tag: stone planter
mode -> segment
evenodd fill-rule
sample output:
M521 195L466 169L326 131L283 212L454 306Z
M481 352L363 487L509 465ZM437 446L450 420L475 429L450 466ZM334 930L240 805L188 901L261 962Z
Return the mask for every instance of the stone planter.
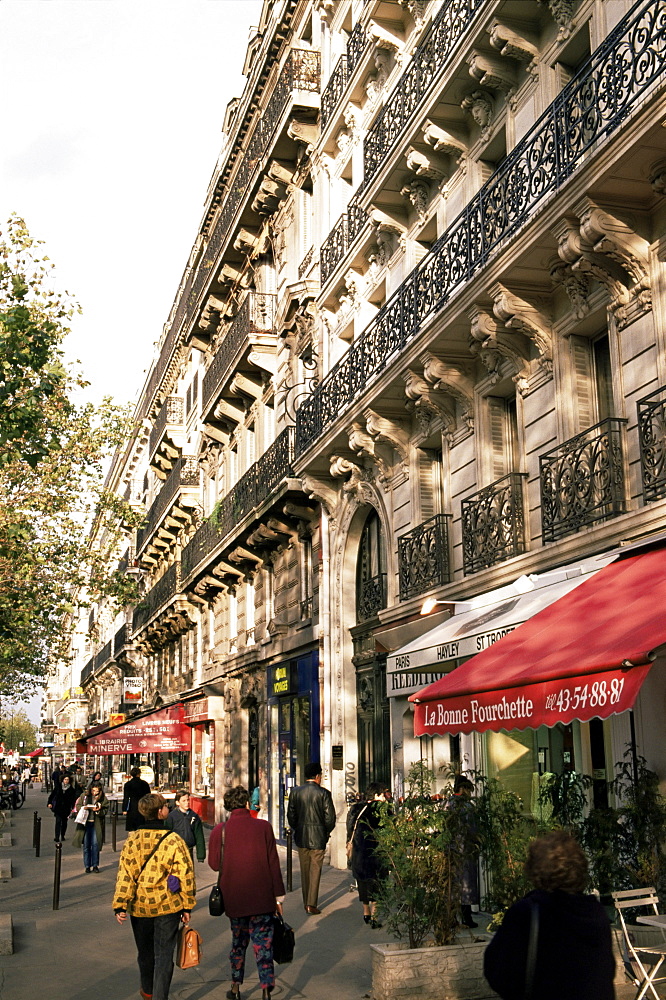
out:
M482 941L461 942L451 945L407 950L401 943L371 945L372 959L372 1000L468 1000L478 1000L496 996L487 983L483 975L483 954L490 936L484 934Z

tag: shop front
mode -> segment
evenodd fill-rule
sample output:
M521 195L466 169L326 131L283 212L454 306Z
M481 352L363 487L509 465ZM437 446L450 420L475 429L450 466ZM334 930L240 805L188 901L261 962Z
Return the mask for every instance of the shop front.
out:
M268 817L279 840L284 838L287 802L291 788L304 782L304 768L307 763L318 760L319 751L320 725L318 651L314 650L302 656L281 662L269 668L268 683L269 733Z
M113 793L121 793L123 783L128 779L130 768L139 767L143 777L156 790L174 790L180 785L188 786L190 775L190 760L192 745L192 729L186 724L184 704L179 702L125 722L79 741L77 746L88 755L88 772L90 756L96 758L92 770L106 771L104 761L110 759L110 779L107 785Z
M213 824L215 820L215 722L210 716L209 697L204 697L193 700L183 701L184 721L191 731L191 745L189 782L184 783L191 791L190 806L207 823Z
M391 704L393 744L400 747L398 759L394 759L394 793L401 796L403 777L412 762L423 759L438 776L445 774L448 765L464 762L464 767L483 771L486 775L499 778L520 796L529 812L536 808L541 775L551 771L596 769L599 774L606 766L606 755L612 755L601 724L596 720L582 732L577 719L552 727L544 725L531 728L506 726L499 732L487 731L474 722L466 727L415 726L415 699L423 689L459 676L464 667L482 651L493 649L544 611L591 579L615 559L615 555L607 554L550 572L521 578L514 583L456 606L460 611L428 632L389 655L387 666L387 691Z
M605 778L612 776L614 762L621 759L627 745L636 756L636 727L633 709L655 660L661 658L666 640L666 616L662 613L666 595L666 547L641 553L613 554L610 562L493 643L480 645L481 651L408 698L414 706L414 736L420 740L461 738L476 741L477 754L474 764L491 777L498 777L521 796L527 812L537 812L539 784L544 773L574 770L593 774L595 805L604 805ZM663 754L646 726L640 752L650 747L654 762ZM663 678L657 678L658 689L663 693Z

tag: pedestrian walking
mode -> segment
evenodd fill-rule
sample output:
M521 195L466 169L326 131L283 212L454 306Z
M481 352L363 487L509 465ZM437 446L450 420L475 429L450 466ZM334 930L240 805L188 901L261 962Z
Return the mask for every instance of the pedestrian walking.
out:
M155 793L148 793L137 803L141 819L139 829L130 833L121 852L113 902L113 907L118 923L123 924L129 915L136 946L140 980L140 994L143 1000L167 1000L173 972L173 955L180 923L189 924L191 910L196 906L193 866L190 855L181 837L166 828L164 822L168 813L168 806L163 796Z
M349 811L347 819L347 842L351 850L351 867L357 886L359 899L363 907L363 921L374 929L382 928L382 924L376 918L376 903L379 892L379 882L388 875L386 867L376 853L377 843L376 831L380 825L386 809L386 802L382 783L371 783L367 788L365 801L354 803ZM380 806L384 802L384 811Z
M218 824L210 834L208 862L213 871L218 871L225 912L230 919L232 935L230 958L232 985L225 995L230 1000L240 1000L240 987L244 980L246 950L251 939L253 945L262 991L262 1000L268 1000L275 984L273 953L273 917L276 912L281 913L285 892L272 826L266 821L253 817L250 812L248 791L240 785L227 791L224 797L224 807L230 814L227 822Z
M165 819L165 828L173 830L181 836L189 850L193 861L195 847L198 861L203 862L206 856L205 840L202 820L190 807L190 794L188 790L182 788L176 792L175 806Z
M141 770L138 766L130 770L130 779L124 784L122 812L126 817L126 832L135 831L141 825L143 818L138 808L138 804L141 798L150 793L150 785L141 778Z
M77 791L72 787L69 775L64 775L61 783L54 787L47 801L47 805L52 811L55 818L55 831L54 842L58 843L65 840L69 816L73 809L77 798Z
M569 834L559 830L533 841L528 850L525 873L536 889L511 907L486 949L484 957L484 974L491 987L505 1000L521 1000L528 996L544 1000L613 1000L615 964L612 948L611 926L605 910L595 896L583 894L588 875L587 860L580 846Z
M83 860L86 873L99 872L99 861L100 853L104 843L105 819L109 804L102 787L99 783L95 783L78 798L75 807L78 813L81 809L86 809L87 815L83 824L79 823L77 818L77 831L72 843L75 848L83 847Z
M447 810L453 810L457 813L458 827L462 834L460 838L460 846L464 856L462 866L460 884L461 925L472 929L478 927L472 916L472 905L479 905L480 901L478 866L478 832L475 808L472 799L475 784L463 775L457 774L454 783L454 793L448 800L446 806Z
M318 763L310 763L305 766L305 783L292 789L288 800L287 820L294 833L294 841L298 849L304 910L309 914L315 915L321 912L317 905L321 873L326 846L336 821L335 809L330 791L321 787L322 770Z

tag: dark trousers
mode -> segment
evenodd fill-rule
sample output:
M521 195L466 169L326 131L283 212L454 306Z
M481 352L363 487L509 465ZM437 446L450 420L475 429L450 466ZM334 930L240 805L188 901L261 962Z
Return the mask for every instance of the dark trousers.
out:
M244 980L246 950L250 941L252 941L261 987L273 987L275 983L274 966L272 949L274 924L272 913L230 919L232 934L232 944L230 954L230 962L232 974L232 982L242 984Z
M68 823L68 816L55 814L55 841L64 841L65 839L66 831Z
M137 949L137 960L140 974L141 990L147 994L152 994L153 1000L168 1000L169 990L173 973L173 957L181 914L179 912L155 917L130 917L133 932Z
M299 847L298 851L300 866L303 901L305 906L317 906L319 887L325 849L308 849Z

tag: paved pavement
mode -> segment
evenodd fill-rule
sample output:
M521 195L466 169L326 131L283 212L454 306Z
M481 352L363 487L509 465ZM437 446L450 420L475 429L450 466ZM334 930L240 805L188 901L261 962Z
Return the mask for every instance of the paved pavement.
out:
M14 928L14 955L0 957L0 1000L137 1000L139 984L134 944L130 926L118 926L110 909L118 857L112 850L110 839L102 853L100 874L85 874L80 851L75 851L68 841L63 848L59 910L53 910L54 822L39 784L33 787L23 807L12 815L12 847L0 848L0 856L12 858L13 878L0 882L0 913L12 913ZM323 870L320 898L321 916L306 916L302 907L297 856L294 851L293 891L286 897L285 916L296 932L296 951L293 963L277 967L276 1000L360 1000L371 995L371 943L384 941L381 930L372 930L363 923L357 895L349 891L350 874L328 867ZM193 911L192 923L203 936L204 958L201 966L187 971L175 969L171 992L171 1000L223 1000L229 987L228 956L230 937L228 918L208 915L207 898L214 876L206 864L195 863L201 905ZM242 998L256 1000L261 996L254 959L249 948ZM42 816L41 856L37 858L31 842L34 810ZM617 991L618 1000L633 1000L636 990L630 986ZM120 852L125 834L119 823L117 847ZM74 835L73 823L68 830L69 842ZM287 857L281 852L284 872Z

